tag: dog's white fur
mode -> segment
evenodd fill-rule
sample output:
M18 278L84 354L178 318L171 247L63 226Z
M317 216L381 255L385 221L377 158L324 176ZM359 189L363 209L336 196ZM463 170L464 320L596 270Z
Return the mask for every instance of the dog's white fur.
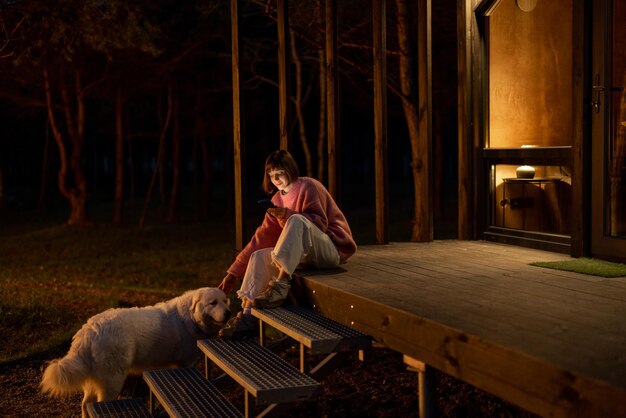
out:
M118 397L128 373L140 373L147 369L181 366L192 366L199 358L200 352L197 346L197 339L215 336L220 327L231 317L226 295L219 288L201 288L187 292L176 298L147 307L110 309L94 316L74 335L68 354L64 358L53 360L45 369L41 383L42 391L53 396L60 396L83 390L84 394L82 404L83 416L86 416L85 405L90 402L114 400Z

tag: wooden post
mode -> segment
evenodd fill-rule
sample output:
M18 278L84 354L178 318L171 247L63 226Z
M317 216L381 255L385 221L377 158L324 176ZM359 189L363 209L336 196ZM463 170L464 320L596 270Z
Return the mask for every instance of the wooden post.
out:
M410 368L408 369L418 373L418 388L419 410L419 418L432 418L438 416L438 410L436 405L435 394L436 385L435 376L435 369L421 361L403 354L404 363Z
M280 148L288 151L289 141L290 106L289 107L290 89L289 64L288 48L289 44L289 23L288 0L277 0L277 18L278 40L278 60L279 82L279 118L280 140Z
M156 411L156 405L154 397L152 390L150 390L149 399L149 410L151 415L154 416Z
M306 346L302 343L300 343L300 371L306 375L309 371L308 359L307 357Z
M266 325L264 321L260 320L259 321L259 345L264 346L265 346L266 340L265 335L266 337Z
M336 60L337 54L337 0L326 0L325 5L325 26L326 30L325 39L326 92L327 116L328 184L328 188L329 192L338 204L340 196L339 185L340 176L338 163L339 159L339 142L338 137L339 129L338 106L338 93Z
M387 118L386 79L386 0L373 0L372 20L373 24L373 64L374 102L375 156L376 224L376 244L388 244L388 218L387 157Z
M254 407L255 403L251 394L246 390L245 389L244 398L244 410L245 418L252 418L254 415Z
M239 22L238 0L231 0L231 14L232 80L233 104L233 143L234 165L234 178L235 220L236 228L235 245L237 250L242 250L245 242L244 197L244 187L243 183L244 169L243 159L244 153L244 144L242 138L242 126L240 89L239 66Z
M572 167L571 214L570 222L571 228L571 257L580 257L590 252L590 225L586 220L584 214L591 213L590 199L586 197L590 188L590 166L585 156L590 150L585 143L585 126L584 93L585 87L584 78L589 76L585 71L585 54L573 53L573 97L580 100L574 100L573 113L573 132L571 166ZM583 51L585 42L585 2L573 2L573 9L573 51Z
M432 192L433 188L432 139L432 86L431 82L432 60L431 48L432 44L431 27L431 0L418 0L417 5L417 50L418 58L417 62L419 116L418 138L419 148L426 156L421 160L425 163L421 172L422 184L420 199L421 211L424 215L419 225L419 241L433 241L433 201Z
M473 208L472 195L472 156L470 119L471 111L471 15L471 0L457 0L457 39L459 40L457 72L458 76L458 240L468 240L473 238L472 230Z
M435 372L433 368L425 364L423 371L420 371L418 375L418 383L419 387L418 391L419 407L419 416L422 418L429 418L437 416L437 410L435 400Z

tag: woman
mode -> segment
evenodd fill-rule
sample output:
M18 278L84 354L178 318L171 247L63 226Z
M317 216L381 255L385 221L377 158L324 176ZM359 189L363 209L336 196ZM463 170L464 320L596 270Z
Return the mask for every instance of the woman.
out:
M263 223L258 227L253 237L229 268L219 287L228 294L243 275L243 280L237 295L242 301L242 311L228 322L219 335L223 337L235 337L258 329L258 322L251 314L251 307L268 308L280 306L288 295L291 275L300 264L316 268L334 268L356 252L356 245L347 221L330 194L320 182L312 178L299 176L297 164L291 155L285 150L277 150L268 156L265 165L263 188L266 193L276 192L271 200L276 207L267 209Z

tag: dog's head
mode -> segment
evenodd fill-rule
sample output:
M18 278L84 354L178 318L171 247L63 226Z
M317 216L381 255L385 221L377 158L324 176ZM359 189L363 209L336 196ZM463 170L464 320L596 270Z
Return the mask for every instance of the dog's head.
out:
M229 307L229 302L225 293L218 288L206 287L193 291L191 307L191 315L194 321L204 333L209 334L219 328L230 318L231 314Z

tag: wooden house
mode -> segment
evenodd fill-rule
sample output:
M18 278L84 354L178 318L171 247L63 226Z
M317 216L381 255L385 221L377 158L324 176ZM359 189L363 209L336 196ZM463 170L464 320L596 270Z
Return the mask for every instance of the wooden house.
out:
M612 259L626 259L626 191L624 184L626 173L626 53L623 47L626 37L626 2L622 0L575 1L571 0L458 0L459 76L459 199L459 235L461 239L485 239L564 252L576 257L584 255Z
M623 352L626 285L623 280L610 280L573 273L540 270L529 265L532 261L587 256L626 261L626 90L626 48L626 0L457 0L458 128L458 240L366 246L343 267L332 272L304 272L299 285L308 303L326 316L364 332L383 345L404 354L405 362L420 372L420 416L427 416L433 367L543 416L626 417L624 401L626 368ZM420 143L425 170L421 185L422 241L432 241L433 162L432 67L441 55L432 48L432 0L414 1L417 11L417 72ZM376 242L387 242L385 51L385 0L372 0L373 75L376 177ZM336 193L336 147L339 140L336 130L336 7L338 0L325 0L325 62L327 69L329 191ZM243 143L239 130L237 0L232 0L235 160L238 246L244 245L241 158ZM281 147L287 147L288 96L287 45L287 0L277 0L278 20ZM514 244L501 245L477 240Z
M458 164L458 238L462 240L489 240L565 253L575 257L591 256L622 261L626 259L626 95L626 51L622 46L626 38L626 0L457 0L456 7L457 51L437 51L433 49L432 32L434 24L432 0L416 1L417 73L421 159L425 169L416 192L420 194L420 241L433 239L433 201L441 191L433 187L434 150L451 153L435 145L432 102L432 69L444 54L457 53L458 75L458 108L447 117L458 118L458 155L452 156ZM387 243L388 194L386 188L387 157L385 33L386 29L385 0L372 0L373 111L375 132L376 208L376 243ZM327 70L328 189L335 195L339 194L338 165L339 142L337 100L337 0L327 0L325 4L325 62ZM289 95L288 0L277 0L280 146L288 148ZM233 83L236 196L242 196L241 161L245 140L241 137L237 2L233 0ZM245 241L242 198L237 198L237 248Z

